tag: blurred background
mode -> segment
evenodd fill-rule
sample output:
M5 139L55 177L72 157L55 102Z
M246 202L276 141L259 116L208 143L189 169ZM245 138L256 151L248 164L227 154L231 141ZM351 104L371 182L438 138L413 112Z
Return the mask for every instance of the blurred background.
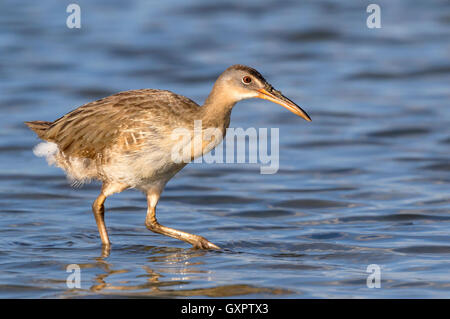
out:
M81 8L81 29L68 29L66 8L72 1L22 1L1 0L0 8L0 298L53 298L107 296L278 298L386 298L449 297L450 164L450 2L444 0L416 1L412 0L376 1L381 9L381 29L366 27L368 1L183 1L179 0L75 1ZM233 110L231 127L280 128L280 170L274 175L260 175L258 165L214 164L190 164L169 182L159 204L158 218L162 224L202 235L225 249L221 251L194 251L182 242L149 232L144 225L146 203L143 194L131 190L107 199L106 222L113 245L110 257L101 259L100 239L90 208L100 189L96 182L77 189L71 188L61 170L34 156L31 149L40 141L22 122L32 120L54 120L80 105L128 89L155 88L172 90L202 104L218 75L230 65L239 63L257 68L273 85L310 113L314 122L308 123L275 104L259 100L242 101ZM77 264L81 266L81 289L66 288L66 265ZM366 268L371 264L380 265L381 288L368 289Z

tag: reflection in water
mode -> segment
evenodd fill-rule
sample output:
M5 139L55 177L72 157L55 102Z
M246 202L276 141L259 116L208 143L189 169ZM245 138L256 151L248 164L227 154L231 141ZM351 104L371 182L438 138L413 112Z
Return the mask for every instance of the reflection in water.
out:
M158 256L152 256L147 258L148 264L139 266L144 271L131 279L121 280L116 280L114 277L129 273L129 269L123 269L117 268L107 261L107 258L101 257L95 258L95 262L80 265L81 270L91 268L102 270L103 271L92 278L93 283L88 290L70 290L66 294L74 293L79 296L88 295L92 293L105 295L124 296L143 296L162 297L193 296L223 297L264 294L265 295L282 295L291 294L292 292L286 289L278 288L268 288L245 284L229 284L219 285L208 288L187 289L183 288L188 285L191 279L195 279L195 274L205 274L209 276L210 271L202 270L198 266L204 266L204 262L194 262L192 259L205 256L207 251L195 249L182 249L164 248L146 247L147 250ZM157 265L161 272L155 271L153 267ZM167 274L171 274L171 278L167 279ZM178 288L166 289L173 286ZM141 280L145 277L145 281ZM139 282L135 284L132 282Z

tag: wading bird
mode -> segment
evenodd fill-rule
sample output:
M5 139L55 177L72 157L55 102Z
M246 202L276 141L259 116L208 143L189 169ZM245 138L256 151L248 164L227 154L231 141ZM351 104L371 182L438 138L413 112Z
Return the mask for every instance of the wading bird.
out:
M179 142L171 138L171 132L177 128L193 130L195 121L202 120L202 129L213 128L221 130L220 137L202 144L200 148L194 149L191 156L192 160L208 152L222 141L230 122L231 110L238 101L251 98L265 99L281 105L307 121L312 121L306 112L271 86L257 70L243 65L232 65L219 76L202 107L183 96L164 90L147 89L124 91L81 106L53 122L41 121L24 122L45 142L38 145L34 151L36 155L46 157L48 162L62 168L72 182L81 183L94 179L102 182L101 193L93 203L92 208L104 248L110 249L110 242L104 220L104 202L108 196L134 187L146 193L148 207L145 224L150 231L182 240L200 249L221 249L203 237L164 226L158 223L155 214L156 206L165 184L188 163L174 161L171 155L174 145Z

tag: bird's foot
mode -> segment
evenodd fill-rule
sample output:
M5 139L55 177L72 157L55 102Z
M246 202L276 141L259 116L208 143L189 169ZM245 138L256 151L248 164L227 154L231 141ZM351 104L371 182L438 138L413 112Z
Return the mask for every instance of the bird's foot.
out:
M218 250L222 249L218 246L210 242L203 237L199 236L200 237L194 245L193 243L193 248L198 249L214 249Z
M106 243L102 244L102 247L101 258L105 258L109 257L111 249L111 244L109 243L104 244Z

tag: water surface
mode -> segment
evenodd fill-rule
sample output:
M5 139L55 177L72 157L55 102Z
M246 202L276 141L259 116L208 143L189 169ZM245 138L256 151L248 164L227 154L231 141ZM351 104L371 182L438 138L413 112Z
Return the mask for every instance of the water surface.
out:
M366 3L358 1L244 1L235 1L231 4L194 1L78 1L82 11L82 29L66 28L66 2L4 0L0 5L0 291L1 298L55 298L125 296L168 297L317 298L409 298L449 297L450 163L450 7L448 1L377 1L382 9L382 29L373 30L366 27ZM202 235L223 248L220 252L194 250L182 242L149 232L144 225L146 201L140 192L129 190L106 200L106 220L113 246L110 256L102 259L99 235L90 208L100 189L96 182L77 189L68 184L62 171L33 156L32 149L39 140L22 123L29 120L53 120L82 104L126 89L163 88L185 95L202 104L218 74L234 63L251 65L309 113L314 121L308 124L277 105L257 99L239 103L233 111L231 127L280 128L280 170L274 175L260 175L258 165L216 164L190 164L169 182L159 204L157 215L161 224ZM77 263L81 268L81 289L66 288L66 266ZM369 289L366 284L368 264L381 266L381 289Z

